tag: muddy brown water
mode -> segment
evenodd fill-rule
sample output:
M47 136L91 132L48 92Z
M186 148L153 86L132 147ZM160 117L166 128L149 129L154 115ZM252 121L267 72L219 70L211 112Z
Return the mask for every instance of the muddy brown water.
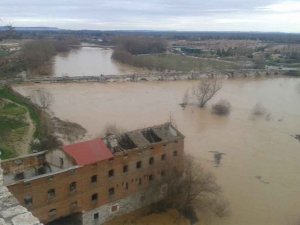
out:
M93 83L69 84L38 84L15 86L16 90L25 95L29 94L31 90L42 88L49 90L55 96L55 101L51 108L55 115L61 118L79 123L88 130L88 139L102 134L104 127L108 124L115 124L127 130L145 127L165 122L172 117L181 132L186 136L185 143L185 151L191 154L200 161L205 168L215 174L224 191L224 195L230 203L231 214L226 220L219 220L212 218L205 219L206 224L245 225L290 225L300 217L300 143L293 137L300 132L300 96L298 89L300 79L290 78L275 78L273 79L252 79L224 81L222 89L204 109L200 109L195 106L190 106L183 110L179 105L186 90L195 85L196 81L127 83L109 83L105 84ZM210 110L211 104L221 99L226 99L232 104L231 114L225 118L211 114ZM267 111L265 115L256 117L252 115L253 106L259 102ZM214 153L223 153L218 166L216 166Z
M111 57L113 50L108 48L109 49L100 48L96 46L94 47L87 47L85 46L78 49L71 50L69 53L59 54L53 58L52 75L55 76L87 76L110 75L115 75L132 74L137 72L141 72L144 70L137 68L128 66L117 62L111 59Z

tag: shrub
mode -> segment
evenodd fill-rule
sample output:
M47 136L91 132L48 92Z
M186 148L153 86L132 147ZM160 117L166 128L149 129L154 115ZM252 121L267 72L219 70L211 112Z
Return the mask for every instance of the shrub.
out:
M220 101L212 106L212 112L215 114L219 115L224 116L229 114L231 109L231 106L229 102L225 100L220 100Z
M264 116L267 112L267 110L262 104L258 103L254 106L252 113L254 116Z

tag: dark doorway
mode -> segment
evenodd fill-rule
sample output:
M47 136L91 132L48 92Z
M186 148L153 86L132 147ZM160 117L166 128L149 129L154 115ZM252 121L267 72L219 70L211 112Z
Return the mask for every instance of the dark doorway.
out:
M82 225L82 215L81 213L78 213L65 217L58 219L47 224L48 225Z

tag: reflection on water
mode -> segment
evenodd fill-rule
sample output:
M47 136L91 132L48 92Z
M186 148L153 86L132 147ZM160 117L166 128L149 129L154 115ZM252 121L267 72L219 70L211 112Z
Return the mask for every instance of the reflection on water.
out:
M15 88L26 96L32 90L40 87L48 89L54 95L55 99L52 109L56 116L79 123L89 130L89 137L94 137L102 133L104 127L108 124L115 124L128 130L145 127L164 122L172 115L178 127L186 135L185 150L201 161L203 166L215 174L230 203L232 213L230 217L222 222L210 219L211 224L246 225L281 225L288 224L300 215L300 144L294 137L300 133L300 101L297 87L299 80L292 78L279 78L277 79L243 80L233 80L225 81L222 89L205 110L190 105L183 110L179 105L186 90L197 83L193 81L130 83L114 83L102 84L96 83L74 84L40 84L21 86ZM232 104L232 111L228 117L221 117L210 113L210 105L224 98ZM253 116L253 108L258 103L262 104L271 116L267 120L265 116ZM221 153L223 157L217 156L211 153ZM218 167L214 166L219 162Z
M118 63L111 59L111 57L113 50L111 49L106 49L95 47L80 47L82 48L72 50L68 53L60 54L56 56L53 61L53 76L87 76L108 75L115 75L130 74L143 71L140 69L128 66Z

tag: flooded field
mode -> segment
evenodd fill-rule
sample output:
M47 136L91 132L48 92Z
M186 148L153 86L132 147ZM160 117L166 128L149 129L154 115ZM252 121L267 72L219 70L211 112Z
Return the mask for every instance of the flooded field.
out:
M140 69L121 64L111 59L111 57L113 50L96 47L80 47L82 48L72 50L68 53L64 54L59 54L54 57L52 70L53 76L88 76L109 75L115 75L130 74L143 71Z
M223 82L223 88L208 105L205 109L200 109L195 106L189 106L183 110L179 105L186 90L194 86L197 81L126 83L109 83L105 84L93 83L69 84L37 84L17 86L14 88L25 95L29 95L30 91L39 88L45 88L53 94L55 101L51 109L56 116L81 124L88 130L88 139L101 135L105 126L109 124L115 124L127 130L145 127L165 122L171 117L175 122L179 130L186 136L185 143L185 151L191 154L200 161L205 168L215 174L230 204L231 214L227 219L220 221L213 218L205 218L206 224L243 225L293 225L300 216L300 142L293 137L300 133L300 79L288 78L277 78L275 79L261 79L229 80ZM225 99L230 102L232 107L231 114L226 117L221 117L211 114L210 105L220 99ZM252 114L254 107L259 102L266 110L264 115L256 116ZM225 153L217 166L213 152Z

